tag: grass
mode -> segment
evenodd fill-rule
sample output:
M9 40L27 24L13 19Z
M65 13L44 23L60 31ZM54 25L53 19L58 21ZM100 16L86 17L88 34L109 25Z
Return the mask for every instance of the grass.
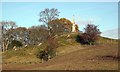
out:
M73 33L69 34L66 34L58 37L57 39L59 46L62 46L75 44L77 43L76 40L76 36L79 34L77 33ZM70 35L70 37L68 39L67 36Z
M28 46L25 48L18 48L16 51L11 49L12 50L9 50L4 53L3 54L3 63L21 63L25 64L26 63L27 65L27 61L33 62L33 63L37 61L38 61L38 64L41 60L36 57L36 56L38 53L39 52L43 50L48 46L46 45L48 44L44 43L40 46L32 45ZM66 35L59 36L56 40L58 41L59 47L57 48L62 47L66 46L67 47L69 45L73 45L78 43L75 41L75 38L77 34L70 34L70 38L67 38L67 35L69 34L64 34Z
M9 50L4 53L3 54L3 63L22 63L26 64L24 63L29 64L29 62L37 62L35 61L40 62L41 60L36 57L36 56L38 52L43 50L43 48L39 46L29 46L26 48L22 48L15 51L16 50Z
M22 67L26 68L27 69L58 69L117 69L117 62L113 60L114 61L110 60L103 59L105 60L99 60L99 57L106 56L115 56L117 54L118 42L117 40L113 40L102 37L100 37L98 41L100 43L97 45L92 46L88 45L80 45L82 44L75 42L77 33L72 33L71 35L70 33L70 38L67 38L67 34L60 36L57 38L55 39L57 40L59 45L57 49L58 54L59 55L49 61L44 63L41 63L41 60L36 57L36 54L40 51L41 51L47 46L46 43L44 43L40 46L36 46L32 45L27 47L28 48L23 48L16 51L12 50L6 51L8 52L3 53L3 63L7 65L8 69L12 66L13 68L17 66L18 68L22 69ZM95 60L93 63L92 60ZM19 64L19 66L15 65L18 64ZM40 66L41 67L36 67L36 66ZM113 65L113 67L110 66ZM3 66L4 68L4 65ZM89 66L91 67L88 67Z
M54 70L52 69L59 70L116 70L118 69L118 65L116 64L118 64L117 60L111 59L107 59L105 58L101 59L101 57L106 56L115 56L117 53L117 48L118 48L117 44L113 43L115 44L111 44L107 43L109 44L105 43L107 44L102 44L93 46L85 45L84 46L79 44L77 44L66 46L68 45L61 47L58 48L59 54L59 55L47 62L34 64L35 63L25 65L25 64L17 66L14 64L5 65L9 68L7 69L10 69L10 65L12 65L12 68L21 69L39 70ZM62 52L63 51L65 52Z

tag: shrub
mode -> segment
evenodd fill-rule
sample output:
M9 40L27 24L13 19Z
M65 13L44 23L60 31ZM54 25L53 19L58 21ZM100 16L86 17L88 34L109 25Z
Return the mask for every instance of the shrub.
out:
M46 49L47 52L48 50L48 54L49 54L51 58L55 56L56 52L56 48L58 47L58 44L56 40L53 36L49 36L48 39L48 45Z
M8 49L12 49L14 46L19 47L23 46L22 42L15 40L14 40L8 45Z
M48 61L48 59L50 59L54 57L55 55L56 57L56 52L57 44L56 40L51 36L49 36L47 40L47 45L46 43L47 46L44 50L40 51L37 55L37 57L46 61Z
M48 55L47 51L40 51L37 56L37 57L46 61L48 61Z
M77 35L76 37L76 41L82 44L89 44L88 39L87 41L87 36L83 34L81 35Z
M90 24L89 23L86 27L85 29L84 27L85 31L83 34L79 35L76 37L76 41L81 43L82 44L87 44L94 45L96 41L100 35L101 33L97 27L97 26Z

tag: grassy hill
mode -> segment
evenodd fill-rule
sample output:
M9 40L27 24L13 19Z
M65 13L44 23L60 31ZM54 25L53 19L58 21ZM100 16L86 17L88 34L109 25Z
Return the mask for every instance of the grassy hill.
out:
M58 42L59 45L57 49L57 56L56 56L50 60L42 63L41 60L36 57L37 53L42 50L43 50L46 45L44 44L43 44L40 46L29 46L26 48L22 48L15 51L16 50L10 50L4 53L3 54L3 69L19 70L23 69L32 70L45 70L43 69L51 70L55 69L56 70L87 70L85 69L89 70L93 69L94 70L98 69L107 70L114 70L118 69L118 60L119 58L117 57L118 49L118 41L116 40L106 38L102 37L99 38L98 43L99 44L91 46L89 45L81 45L80 43L76 42L76 37L77 33L71 33L69 38L67 38L68 34L65 34L56 38Z

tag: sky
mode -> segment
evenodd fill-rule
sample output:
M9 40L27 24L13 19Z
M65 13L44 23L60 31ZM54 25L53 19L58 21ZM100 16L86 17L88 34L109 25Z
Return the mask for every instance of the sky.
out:
M118 2L120 0L0 0L3 2Z
M60 18L66 18L72 21L72 20L73 14L75 19L76 24L78 24L80 30L83 31L84 27L89 23L91 23L97 25L98 25L98 27L102 33L101 35L106 37L113 38L118 38L118 7L118 3L116 2L2 2L2 21L15 21L18 26L25 27L30 27L34 25L41 25L42 23L38 21L39 19L39 13L45 9L46 8L56 8L60 12L59 17ZM113 32L110 32L111 31Z

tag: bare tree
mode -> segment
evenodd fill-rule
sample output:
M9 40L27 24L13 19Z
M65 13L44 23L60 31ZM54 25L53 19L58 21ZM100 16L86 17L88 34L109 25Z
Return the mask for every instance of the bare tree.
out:
M1 41L2 46L1 44L2 50L3 52L7 50L8 46L8 45L10 42L11 37L10 39L11 36L9 36L13 34L8 34L8 31L12 30L13 28L17 27L16 23L12 21L2 21L1 23L0 21L2 33L1 36L2 34L2 41L1 39L2 43Z
M57 47L55 45L57 44L53 42L56 42L54 40L56 39L52 39L54 37L54 33L57 33L53 30L59 26L57 25L53 25L53 24L52 22L52 27L49 22L50 22L58 18L60 12L56 9L54 8L50 9L46 8L45 10L40 12L40 17L39 21L42 22L47 25L47 29L46 33L48 30L48 36L46 35L44 35L44 37L47 36L46 40L47 38L46 42L47 41L49 45L48 44L47 50L44 50L48 52L48 54L54 53L53 52L51 52L55 50L53 49ZM52 42L49 41L51 40ZM60 25L59 27L61 27ZM43 31L42 32L43 34ZM44 32L45 32L45 31L44 30ZM43 51L43 53L44 53L44 52Z
M58 17L60 12L56 9L54 8L50 9L46 8L45 10L40 12L40 17L39 21L44 23L47 24L49 30L49 27L48 22L53 20L56 19L58 18L56 17Z
M46 42L46 40L48 36L48 31L46 27L42 25L40 26L33 26L28 29L30 33L29 33L31 44L38 44L42 42Z

